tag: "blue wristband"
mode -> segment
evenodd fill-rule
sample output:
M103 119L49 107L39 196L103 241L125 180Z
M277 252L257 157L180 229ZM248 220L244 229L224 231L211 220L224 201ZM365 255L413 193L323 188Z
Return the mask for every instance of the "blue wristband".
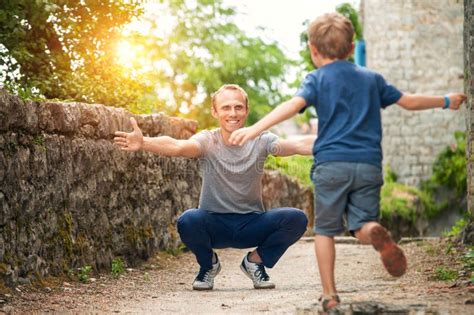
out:
M444 98L445 104L443 108L444 109L448 109L450 106L450 101L449 97L445 95Z

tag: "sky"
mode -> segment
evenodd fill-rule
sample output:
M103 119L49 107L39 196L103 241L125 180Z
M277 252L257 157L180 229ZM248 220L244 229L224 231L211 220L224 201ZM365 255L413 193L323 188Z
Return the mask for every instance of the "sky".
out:
M264 39L276 40L289 55L289 57L298 58L298 53L300 49L300 41L299 36L301 32L305 30L302 24L305 20L311 20L324 13L335 11L336 6L342 3L349 3L358 11L360 0L242 0L236 1L228 0L224 2L235 7L239 13L235 22L250 35L261 35L257 30L257 26L263 26L266 30L263 34Z

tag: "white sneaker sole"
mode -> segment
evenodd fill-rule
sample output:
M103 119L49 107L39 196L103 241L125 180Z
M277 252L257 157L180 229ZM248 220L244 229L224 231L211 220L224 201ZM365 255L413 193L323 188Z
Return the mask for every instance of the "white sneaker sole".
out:
M208 291L213 290L213 286L211 287L204 287L194 286L193 284L193 290L202 291ZM222 265L219 265L219 267L214 278L219 274L222 268Z

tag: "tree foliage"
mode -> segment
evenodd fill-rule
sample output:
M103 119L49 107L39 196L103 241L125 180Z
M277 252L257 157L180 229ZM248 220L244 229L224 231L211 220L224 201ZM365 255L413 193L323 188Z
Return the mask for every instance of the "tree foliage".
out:
M248 36L234 23L235 9L225 5L222 0L163 0L156 4L157 10L143 15L143 8L134 1L127 2L108 0L87 1L69 0L5 0L0 8L0 43L6 49L0 51L0 60L4 60L0 70L7 68L7 74L3 79L6 84L18 84L22 87L34 87L47 97L105 104L125 107L135 112L145 113L163 111L173 115L180 115L200 120L201 127L209 127L214 123L210 113L210 94L224 83L240 84L249 94L251 112L248 123L253 123L282 99L280 91L286 66L292 64L276 43ZM135 19L141 20L143 27L132 29L129 23ZM117 54L121 44L125 57Z
M142 45L143 59L149 64L154 64L156 60L161 62L153 72L159 77L154 80L159 91L169 91L167 100L158 93L159 103L166 104L166 111L170 113L198 119L201 123L201 127L207 127L215 123L210 114L210 95L222 85L228 83L238 84L248 92L250 101L250 114L248 122L253 123L270 110L271 106L281 101L280 89L282 85L285 67L291 63L275 42L268 43L257 37L251 37L244 33L233 21L236 12L234 8L226 7L221 0L199 0L195 1L175 0L173 1L162 1L161 12L146 18L151 28L147 35L136 32L130 35L130 40L136 45ZM165 14L174 18L165 22L169 25L160 25L159 16ZM159 30L172 24L169 34L156 35Z
M363 38L363 30L359 20L359 15L358 11L350 4L348 3L345 3L338 5L336 9L337 12L343 15L350 20L353 26L354 30L354 39L357 40L362 40Z
M23 87L35 87L48 98L70 99L89 102L98 102L110 105L122 106L137 96L128 94L135 89L135 83L123 75L119 66L115 64L114 46L116 39L120 37L121 28L142 12L137 4L106 0L88 1L66 0L5 0L0 8L0 42L7 49L8 53L17 63L10 64L9 73L19 69L20 77L5 79L7 84L17 83Z

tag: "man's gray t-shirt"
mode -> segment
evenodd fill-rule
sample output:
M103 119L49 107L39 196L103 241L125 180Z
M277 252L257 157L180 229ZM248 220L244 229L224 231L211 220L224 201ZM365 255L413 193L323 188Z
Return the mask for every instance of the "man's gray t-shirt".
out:
M262 180L264 163L268 155L274 152L278 139L276 135L269 132L265 132L255 139L248 141L242 146L231 146L224 143L220 129L202 131L190 138L199 143L201 148L200 165L203 179L199 205L199 209L219 213L236 213L241 214L265 211L262 199Z

